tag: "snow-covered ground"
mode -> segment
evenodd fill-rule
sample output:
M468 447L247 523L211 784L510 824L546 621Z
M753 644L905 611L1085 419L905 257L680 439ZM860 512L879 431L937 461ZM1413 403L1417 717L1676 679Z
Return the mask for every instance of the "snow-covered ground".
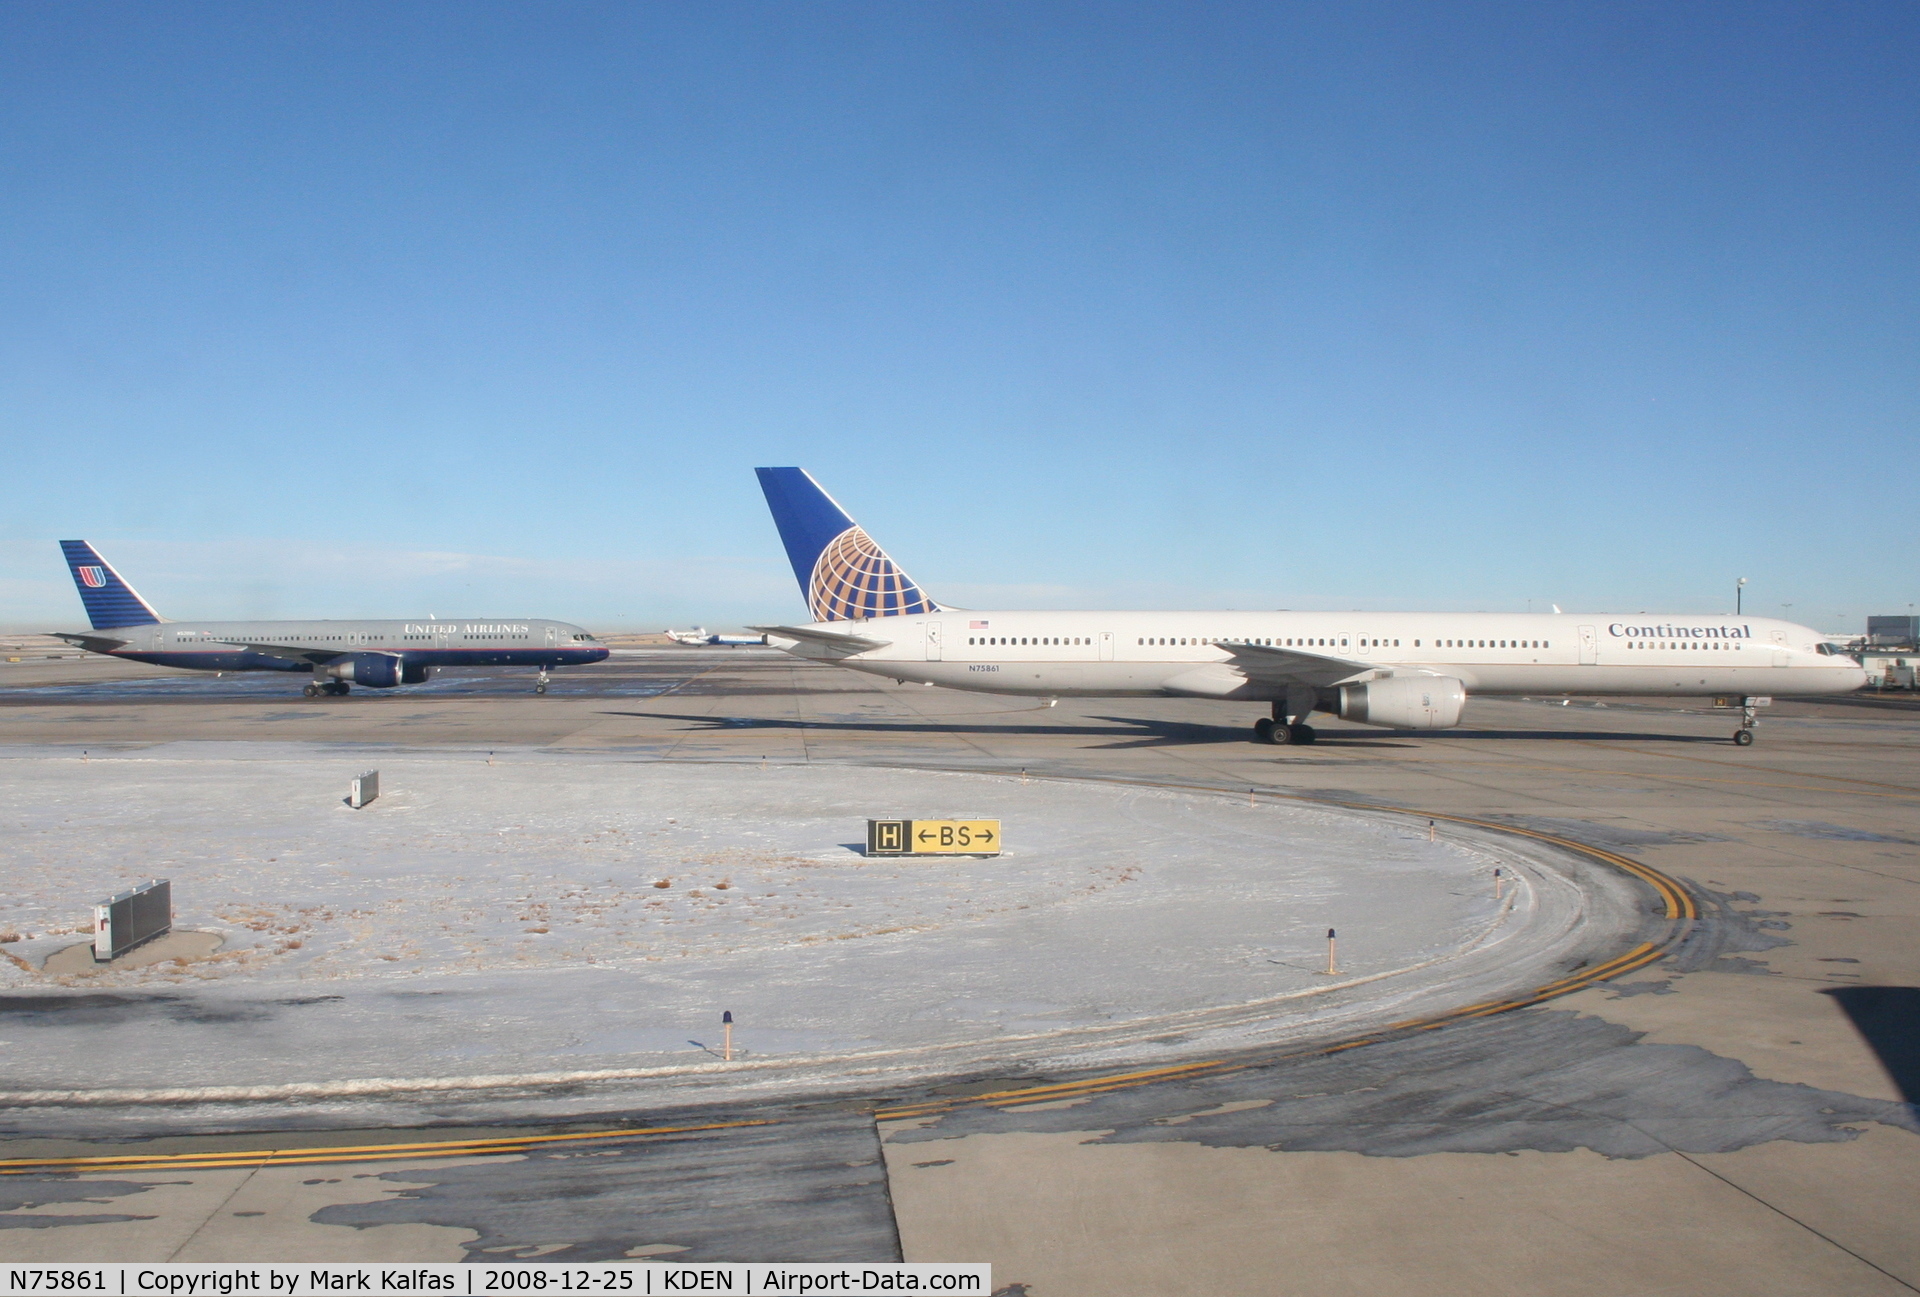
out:
M736 1017L734 1072L762 1080L901 1068L915 1072L1003 1060L1207 1047L1410 996L1462 960L1497 967L1502 944L1537 954L1572 930L1579 897L1497 842L1441 837L1395 817L1097 784L842 766L693 764L534 752L402 753L296 745L185 743L81 760L73 749L0 749L0 938L0 1077L0 1091L331 1086L372 1077L432 1083L472 1077L550 1079L562 1074L704 1075L719 1065L722 1010ZM49 952L82 940L94 900L151 876L172 879L177 926L221 933L225 944L203 962L56 977L38 968ZM860 851L868 818L1000 818L1007 851L996 859L867 859ZM383 796L359 812L343 803L352 775L377 765ZM1532 880L1496 903L1490 875L1500 864ZM1326 976L1327 928L1339 930L1339 976Z

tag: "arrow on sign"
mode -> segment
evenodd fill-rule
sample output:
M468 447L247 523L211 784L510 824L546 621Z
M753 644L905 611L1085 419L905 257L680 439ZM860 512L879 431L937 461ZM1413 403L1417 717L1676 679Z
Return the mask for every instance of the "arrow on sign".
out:
M919 840L926 841L936 836L928 831L923 831L917 835Z
M983 842L991 842L995 836L991 830L982 830L978 835Z

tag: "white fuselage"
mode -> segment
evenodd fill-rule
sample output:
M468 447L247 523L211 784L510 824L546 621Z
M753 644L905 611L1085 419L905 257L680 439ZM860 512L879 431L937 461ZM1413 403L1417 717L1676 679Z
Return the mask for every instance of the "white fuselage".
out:
M1048 696L1168 695L1263 701L1285 698L1287 688L1236 671L1222 643L1251 643L1353 662L1354 670L1333 683L1347 684L1406 674L1457 677L1469 694L1800 695L1850 692L1865 683L1859 663L1824 649L1822 635L1805 626L1765 618L1690 615L1251 612L951 612L814 625L822 633L857 636L886 645L859 651L772 634L769 642L791 653L890 678L982 692Z

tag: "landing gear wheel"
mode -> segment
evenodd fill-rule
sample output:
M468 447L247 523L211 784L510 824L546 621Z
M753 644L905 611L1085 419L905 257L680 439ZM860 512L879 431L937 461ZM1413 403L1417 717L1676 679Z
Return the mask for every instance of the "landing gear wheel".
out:
M1750 746L1754 741L1754 734L1752 730L1742 729L1735 732L1733 736L1733 742L1738 746Z
M324 691L331 696L346 696L350 691L350 685L342 681L331 682L324 686Z
M537 683L534 690L536 694L544 695L548 692L548 687L546 683Z
M1275 723L1271 718L1262 717L1256 720L1253 727L1256 742L1271 743L1275 741L1274 735Z
M309 698L319 697L322 691L321 686L315 683L309 683L303 687L303 695Z
M1291 743L1311 744L1317 740L1316 732L1310 725L1298 724L1285 727L1289 733Z

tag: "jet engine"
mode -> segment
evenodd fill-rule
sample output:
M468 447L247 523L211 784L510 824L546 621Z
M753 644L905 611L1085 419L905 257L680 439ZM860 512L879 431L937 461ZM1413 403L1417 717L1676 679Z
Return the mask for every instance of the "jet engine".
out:
M1384 727L1418 729L1450 728L1459 722L1466 697L1463 683L1457 678L1441 676L1393 676L1358 685L1340 687L1337 713L1342 719Z
M406 665L401 657L391 654L372 652L353 653L318 669L317 674L323 674L339 681L355 683L376 688L388 688L410 681L407 676L414 668Z
M430 677L432 668L426 664L402 659L400 683L405 684L417 684L426 682Z

